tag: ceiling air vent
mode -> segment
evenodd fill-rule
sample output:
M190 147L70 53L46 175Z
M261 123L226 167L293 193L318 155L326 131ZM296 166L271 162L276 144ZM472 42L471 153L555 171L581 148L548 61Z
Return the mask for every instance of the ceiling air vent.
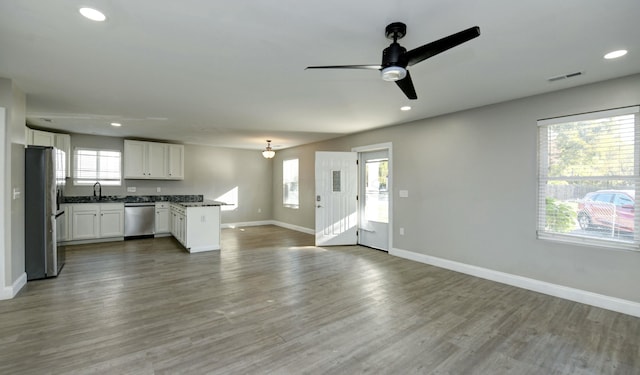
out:
M548 81L551 82L557 81L561 80L578 76L579 76L585 73L582 72L580 71L576 72L562 75L555 76L548 78Z

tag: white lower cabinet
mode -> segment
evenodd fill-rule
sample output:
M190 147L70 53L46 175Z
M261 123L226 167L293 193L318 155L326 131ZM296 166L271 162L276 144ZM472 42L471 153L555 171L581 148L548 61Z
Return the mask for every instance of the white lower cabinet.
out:
M172 217L170 213L170 204L166 202L156 202L155 207L156 211L155 222L155 234L169 234L171 231L171 227L170 218Z
M72 241L119 237L124 237L124 203L81 203L79 204L68 204L71 208L71 213L70 232Z
M99 238L118 237L124 236L124 205L121 203L106 203L100 205L99 232Z
M171 204L170 213L171 229L171 233L190 253L215 250L220 250L220 206L185 207L178 204Z

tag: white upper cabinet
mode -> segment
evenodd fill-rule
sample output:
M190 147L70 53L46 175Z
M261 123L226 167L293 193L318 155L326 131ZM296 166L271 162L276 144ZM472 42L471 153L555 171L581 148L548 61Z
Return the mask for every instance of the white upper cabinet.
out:
M147 157L147 151L146 142L125 140L124 143L124 178L148 178L146 174L147 172L146 161Z
M66 134L56 133L26 128L26 145L34 145L55 147L65 152L65 157L66 177L71 177L71 148L70 135Z
M163 179L167 178L168 174L168 167L167 163L168 155L168 144L158 143L153 143L149 142L147 145L148 149L147 153L148 157L147 161L148 169L148 178L157 179Z
M184 146L180 145L170 144L168 148L168 168L168 179L184 179Z
M162 143L130 140L124 140L124 179L183 179L183 145L175 145ZM171 172L174 170L179 171L179 176ZM180 151L176 151L179 147Z
M55 133L31 129L27 129L27 144L30 145L46 146L55 147Z
M71 177L71 153L70 134L65 134L55 133L54 143L55 147L65 152L65 157L66 177Z

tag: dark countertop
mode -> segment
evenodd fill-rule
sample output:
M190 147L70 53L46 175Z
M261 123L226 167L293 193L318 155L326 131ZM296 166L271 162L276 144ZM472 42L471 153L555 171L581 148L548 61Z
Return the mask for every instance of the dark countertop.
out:
M184 203L195 203L200 202L200 204L207 202L216 202L210 200L205 201L202 195L150 195L146 196L103 196L99 199L93 196L63 196L61 203L118 203L120 202L127 203L165 202ZM210 205L221 205L221 203L217 202L219 204L207 204Z
M217 201L209 200L204 200L200 202L171 202L177 204L186 208L193 207L200 207L219 206L226 205L226 203Z

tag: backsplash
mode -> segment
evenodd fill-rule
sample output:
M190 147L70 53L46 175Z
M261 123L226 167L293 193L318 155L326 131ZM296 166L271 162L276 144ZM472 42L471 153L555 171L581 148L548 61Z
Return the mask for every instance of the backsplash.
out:
M203 202L203 195L141 195L139 196L102 196L100 200L99 198L94 196L64 196L61 203L108 203L115 202L134 203L157 202Z

